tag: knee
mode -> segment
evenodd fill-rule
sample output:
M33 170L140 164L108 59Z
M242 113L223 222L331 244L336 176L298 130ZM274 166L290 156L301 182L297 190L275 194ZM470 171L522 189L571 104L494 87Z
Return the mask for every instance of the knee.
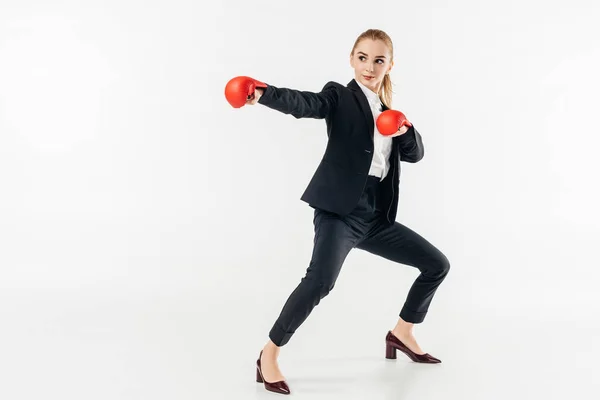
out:
M317 279L316 282L321 298L324 297L330 293L333 289L335 285L335 278L330 276L322 276Z
M448 259L444 254L440 254L439 256L432 260L431 265L429 269L429 273L434 276L444 278L448 273L450 269L450 263Z
M442 254L441 260L440 263L440 269L444 276L447 275L450 269L450 263L448 259L445 255Z
M303 278L303 280L306 285L309 285L312 290L311 291L318 293L320 296L322 298L329 294L330 291L334 289L335 284L335 280L333 277L323 276L311 276L309 275Z
M335 285L335 282L326 280L324 280L319 283L320 290L320 294L321 298L322 298L328 295L333 289Z

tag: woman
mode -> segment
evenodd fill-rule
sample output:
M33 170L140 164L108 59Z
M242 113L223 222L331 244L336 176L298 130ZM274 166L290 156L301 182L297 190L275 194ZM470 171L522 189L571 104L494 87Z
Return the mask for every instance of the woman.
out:
M411 287L395 327L386 334L386 358L396 359L396 350L400 350L416 362L438 364L440 360L422 351L412 333L413 325L423 321L435 292L448 273L450 265L444 254L415 232L395 221L398 202L398 191L401 161L415 163L422 159L424 152L421 136L410 122L401 126L394 135L382 136L377 127L378 117L382 112L391 108L391 83L389 75L393 65L393 48L391 38L382 30L368 29L357 38L350 54L350 63L354 71L354 79L346 86L329 81L319 93L275 87L246 77L255 92L241 101L250 106L258 103L298 118L321 118L326 120L328 139L327 148L321 162L301 199L314 208L314 246L311 260L305 275L288 299L269 333L269 340L260 353L257 363L257 382L263 382L267 390L288 395L290 390L278 366L277 360L281 347L285 345L315 307L333 288L344 261L351 249L358 248L396 262L416 267L421 272Z

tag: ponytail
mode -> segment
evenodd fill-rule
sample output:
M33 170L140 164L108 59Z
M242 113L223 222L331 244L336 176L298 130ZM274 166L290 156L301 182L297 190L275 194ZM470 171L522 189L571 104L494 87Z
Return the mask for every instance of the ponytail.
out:
M378 94L387 108L392 109L392 84L391 79L388 72L384 77Z

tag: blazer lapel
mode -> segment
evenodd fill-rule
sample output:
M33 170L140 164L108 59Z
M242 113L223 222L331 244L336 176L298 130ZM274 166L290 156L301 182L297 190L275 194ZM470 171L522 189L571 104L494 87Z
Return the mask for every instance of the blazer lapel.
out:
M353 93L359 102L360 107L369 127L370 131L370 136L373 141L374 139L374 124L373 115L370 108L368 101L365 95L354 79L352 79L347 85L348 88L353 91Z
M370 131L370 138L374 143L374 122L373 115L370 108L368 101L365 95L354 79L352 79L347 85L348 88L353 91L353 93L359 102L360 107L369 127ZM398 137L394 137L392 140L392 148L395 155L395 146L396 146ZM381 102L382 112L390 109L382 102Z

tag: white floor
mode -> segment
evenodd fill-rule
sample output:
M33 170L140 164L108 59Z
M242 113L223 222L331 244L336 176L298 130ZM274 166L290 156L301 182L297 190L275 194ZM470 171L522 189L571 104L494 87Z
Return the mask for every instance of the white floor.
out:
M104 293L95 288L46 292L44 302L41 291L4 292L13 302L2 306L2 329L0 333L0 398L8 400L29 399L117 400L124 399L225 399L278 398L255 382L255 362L286 287L279 290L270 303L263 295L252 296L250 291L240 292L239 297L218 297L218 287L211 290L143 293L121 292ZM600 355L598 317L587 315L555 315L532 312L530 316L461 308L440 291L440 303L432 308L425 323L415 328L415 334L424 350L442 359L442 365L417 365L401 354L396 361L384 359L384 335L394 322L393 308L371 294L369 299L349 296L356 288L349 282L321 303L281 353L280 363L295 398L308 399L441 399L548 399L595 398L600 392L597 360Z

